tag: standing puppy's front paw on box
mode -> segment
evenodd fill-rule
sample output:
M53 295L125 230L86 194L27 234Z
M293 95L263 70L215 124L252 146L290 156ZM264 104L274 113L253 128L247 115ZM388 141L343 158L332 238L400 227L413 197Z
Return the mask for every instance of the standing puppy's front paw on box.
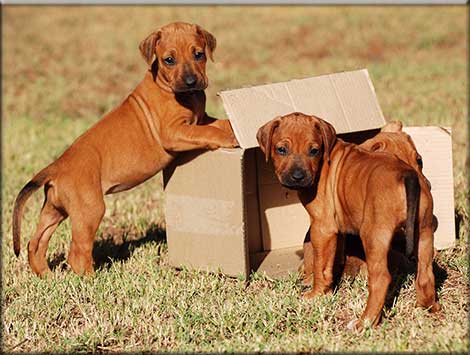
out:
M235 137L234 135L231 140L231 148L234 148L239 147L239 144L236 138Z
M220 146L217 148L221 147L222 148L234 148L239 147L239 144L236 138L233 134L227 134L224 134L224 136L220 143Z

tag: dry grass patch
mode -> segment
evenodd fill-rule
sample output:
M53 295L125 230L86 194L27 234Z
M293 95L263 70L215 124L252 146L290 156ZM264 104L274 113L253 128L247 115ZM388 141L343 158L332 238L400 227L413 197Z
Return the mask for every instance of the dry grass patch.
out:
M2 271L3 349L7 351L36 352L175 351L230 352L391 351L468 352L468 243L470 219L468 177L467 74L465 8L461 7L284 7L238 6L192 7L134 6L27 7L5 6L3 10L3 62ZM164 236L163 195L160 175L130 191L106 197L107 211L99 231L94 253L99 267L94 278L80 278L71 273L65 262L70 240L69 222L60 226L51 241L49 259L54 268L53 277L44 281L30 273L24 248L33 232L42 200L42 193L36 193L30 201L23 222L23 251L19 259L14 258L10 231L13 201L20 188L36 172L54 159L78 136L104 113L119 103L143 76L146 66L138 51L138 43L153 29L175 20L197 22L216 35L218 42L214 64L209 64L208 112L217 116L225 115L215 92L225 89L368 67L384 114L388 119L399 119L408 125L444 125L452 127L456 210L459 239L455 248L440 253L436 261L436 275L443 312L433 315L414 307L415 293L412 275L397 275L381 326L356 335L344 329L348 321L362 312L367 296L367 284L363 275L353 280L342 280L334 294L307 302L299 298L303 288L297 274L276 281L255 273L247 280L185 269L177 270L169 267L167 247Z

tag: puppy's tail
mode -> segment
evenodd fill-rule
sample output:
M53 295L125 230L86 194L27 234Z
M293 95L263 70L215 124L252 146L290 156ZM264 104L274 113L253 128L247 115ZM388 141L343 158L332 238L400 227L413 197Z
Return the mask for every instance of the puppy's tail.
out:
M25 185L19 193L15 201L13 213L12 231L13 235L13 242L14 252L17 257L19 256L21 247L20 243L21 225L21 220L22 218L24 205L30 196L38 189L42 186L46 184L50 179L50 173L48 168L44 169L35 176Z
M417 214L419 202L420 194L420 189L419 180L417 175L415 171L410 170L404 174L404 182L406 194L406 199L407 213L405 226L406 248L406 256L409 257L413 254L415 237L415 225Z

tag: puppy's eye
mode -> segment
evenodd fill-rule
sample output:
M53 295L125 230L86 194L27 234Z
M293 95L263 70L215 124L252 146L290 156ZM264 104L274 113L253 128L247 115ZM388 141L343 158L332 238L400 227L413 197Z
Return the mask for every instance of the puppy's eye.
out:
M315 148L311 148L309 152L309 155L312 156L312 157L317 155L319 151L319 149Z
M280 155L287 155L288 151L286 147L280 146L278 147L276 147L276 152Z
M197 50L194 54L194 58L197 60L202 60L204 57L204 52L198 51Z
M422 157L418 155L416 159L416 161L418 165L421 169L423 168L423 164Z
M163 59L166 65L170 66L174 65L176 61L174 57L168 56L170 57L167 57Z

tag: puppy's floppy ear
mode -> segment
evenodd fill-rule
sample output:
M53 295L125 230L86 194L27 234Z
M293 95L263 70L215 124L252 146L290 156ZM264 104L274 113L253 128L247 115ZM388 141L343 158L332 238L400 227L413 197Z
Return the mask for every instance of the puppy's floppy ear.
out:
M152 64L155 53L155 48L157 44L161 37L161 31L159 30L154 32L149 35L143 40L141 42L139 46L140 51L142 55L146 61L148 65Z
M205 49L205 55L213 61L213 53L216 47L217 41L216 43L216 38L210 33L202 28L198 25L195 25L196 32L205 39L205 44L206 42Z
M391 121L381 128L381 132L401 132L402 130L403 125L401 121Z
M324 148L323 158L329 165L330 161L330 153L336 141L336 132L333 126L329 123L318 117L314 116L311 116L315 119L316 119L319 124L323 142Z
M256 137L261 149L265 155L266 159L266 162L268 162L271 154L271 149L272 137L275 129L279 126L281 118L280 115L272 120L260 127L257 133Z
M380 135L380 133L375 136L367 140L360 144L360 147L364 149L372 152L379 151L385 151L386 149L386 143L384 140L380 140L383 135Z
M386 143L382 141L378 141L378 142L373 143L369 150L373 152L378 151L385 151L386 145Z

